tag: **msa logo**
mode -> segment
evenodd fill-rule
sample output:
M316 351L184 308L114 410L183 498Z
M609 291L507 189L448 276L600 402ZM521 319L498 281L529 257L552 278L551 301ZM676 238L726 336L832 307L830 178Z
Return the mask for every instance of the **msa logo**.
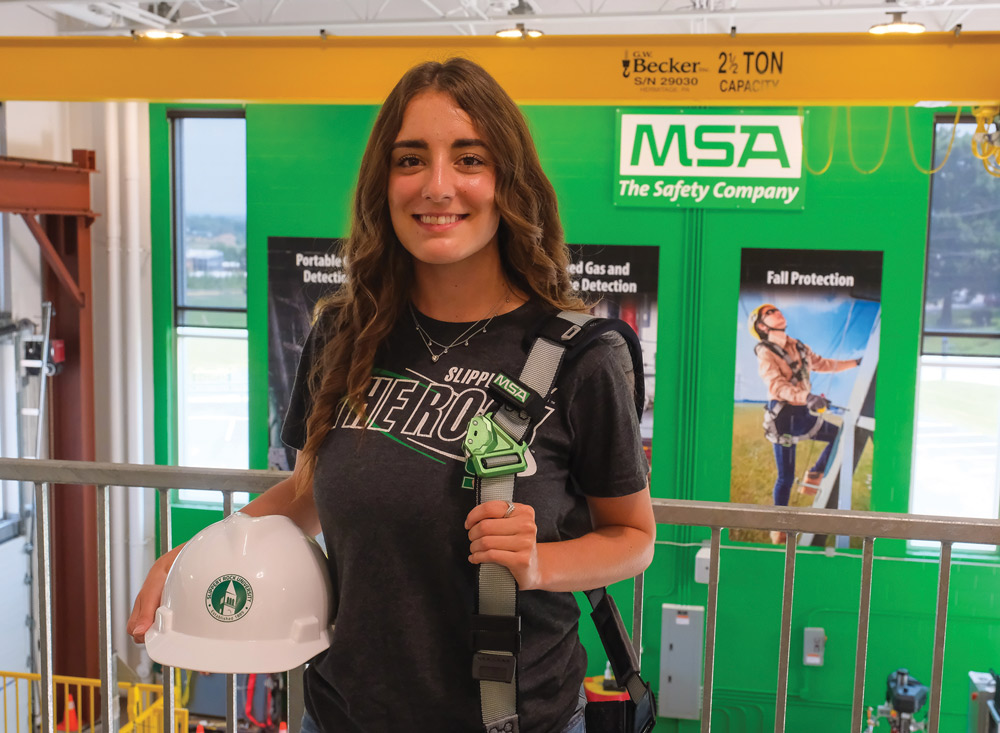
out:
M739 178L801 178L802 140L802 119L794 115L708 115L622 114L621 118L619 170L620 175L691 176Z
M522 404L526 403L529 397L528 392L521 387L513 380L502 373L498 373L494 380L494 384Z

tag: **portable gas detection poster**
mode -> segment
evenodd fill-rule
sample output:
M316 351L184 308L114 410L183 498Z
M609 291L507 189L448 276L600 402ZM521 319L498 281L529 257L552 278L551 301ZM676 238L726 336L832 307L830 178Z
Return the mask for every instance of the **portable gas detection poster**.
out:
M739 299L733 324L736 340L733 435L730 498L733 503L869 510L873 471L874 406L880 335L882 252L746 248L742 250ZM729 534L732 540L784 543L783 533L736 529ZM846 546L847 538L801 535L798 543Z
M295 453L281 442L280 434L303 344L309 332L314 305L321 297L336 290L345 281L344 264L340 254L341 239L328 238L269 237L268 242L269 465L272 469L291 470ZM640 424L646 458L651 458L656 347L658 248L653 246L609 245L571 245L571 273L574 287L597 316L621 318L637 332L643 349L645 407Z
M323 295L334 292L345 279L340 250L341 240L330 238L268 237L268 342L269 468L290 471L294 464L295 451L282 444L280 436L303 344L310 330L314 306Z

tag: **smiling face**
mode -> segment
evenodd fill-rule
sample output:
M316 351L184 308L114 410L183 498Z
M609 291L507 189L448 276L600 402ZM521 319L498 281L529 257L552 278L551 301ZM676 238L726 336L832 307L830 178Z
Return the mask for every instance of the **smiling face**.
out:
M767 327L767 330L775 330L784 331L787 325L786 321L780 310L775 307L770 307L762 313L760 321Z
M419 265L450 265L463 262L494 261L498 253L497 235L500 217L495 201L495 166L493 157L470 118L447 93L431 90L416 95L406 107L401 127L394 142L390 162L388 201L392 224L398 239Z

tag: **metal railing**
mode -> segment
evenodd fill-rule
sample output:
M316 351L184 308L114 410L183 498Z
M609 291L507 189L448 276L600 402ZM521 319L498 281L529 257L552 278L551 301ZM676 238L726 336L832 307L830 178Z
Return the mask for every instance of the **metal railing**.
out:
M735 504L718 502L653 499L656 523L706 527L711 530L701 732L710 733L722 529L760 529L786 532L784 583L779 650L779 666L775 718L775 733L784 733L797 534L802 533L863 537L861 586L852 714L852 733L861 732L875 538L934 541L941 542L928 729L929 733L938 733L952 543L1000 544L1000 520ZM54 733L51 643L51 578L48 487L53 484L80 484L97 486L98 571L101 579L99 615L102 689L115 689L110 608L110 487L149 487L159 491L162 553L170 550L169 489L209 490L223 492L225 516L232 512L232 492L261 492L290 474L282 472L187 468L65 461L40 461L0 458L0 479L35 483L38 538L36 542L41 646L42 732ZM164 668L163 699L164 729L174 730L174 676L171 668ZM636 578L633 615L634 643L638 648L642 624L643 576ZM227 676L227 733L235 733L236 716L235 676ZM118 711L115 696L103 695L103 720L113 722L104 731L118 729ZM289 674L289 700L301 699L301 676ZM297 733L300 719L288 716L289 731Z
M159 498L160 518L160 555L171 549L169 494L170 489L210 490L223 493L225 517L232 513L234 492L262 492L290 474L286 472L188 468L71 461L16 459L0 458L0 479L35 483L37 585L39 628L41 733L55 733L52 657L52 584L49 487L60 484L93 485L97 488L97 540L99 591L99 644L101 689L116 689L114 651L112 647L110 594L111 590L110 539L111 535L110 494L112 487L157 489ZM163 666L163 723L166 730L175 730L175 690L173 668ZM103 731L119 729L119 711L117 695L101 695L101 720L108 721ZM236 675L227 675L227 733L236 733ZM289 673L287 703L290 713L301 709L301 674ZM299 721L288 716L291 733L297 733Z
M95 701L100 695L102 690L101 681L83 677L52 675L55 697L62 699L64 714L61 730L67 733L98 733ZM125 697L128 720L117 733L164 733L162 710L162 687L154 684L118 682L117 698ZM4 721L4 733L8 733L8 697L12 698L15 711L13 733L22 733L21 726L23 719L20 707L22 682L26 693L26 714L33 708L32 692L34 684L41 682L41 675L37 673L0 672L0 681L3 685ZM188 710L177 709L175 733L188 733ZM8 687L11 683L14 688L13 693L8 695ZM78 713L75 705L78 701L83 707Z
M956 542L984 544L1000 544L1000 520L805 508L795 508L678 500L653 500L657 523L711 527L711 548L705 644L705 667L701 727L702 733L711 731L712 680L714 661L720 557L721 529L756 529L777 530L786 533L784 582L780 637L778 682L775 717L775 733L783 733L785 720L795 560L797 551L796 534L805 533L863 537L861 585L852 713L852 733L861 733L874 548L875 538L938 541L941 546L927 733L938 733L952 546Z

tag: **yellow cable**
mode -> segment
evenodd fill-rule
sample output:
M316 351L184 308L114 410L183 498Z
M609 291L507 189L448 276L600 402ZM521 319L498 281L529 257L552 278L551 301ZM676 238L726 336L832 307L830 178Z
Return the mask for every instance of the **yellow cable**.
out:
M930 175L934 174L942 169L947 162L951 154L962 110L960 105L956 111L956 113L953 124L953 128L947 150L941 163L936 167L932 169L924 169L919 163L916 157L910 123L909 107L905 108L907 137L910 155L915 167L922 173Z
M988 127L992 122L1000 131L1000 106L982 106L973 109L977 122L977 128L971 142L972 154L982 160L984 168L991 176L1000 177L1000 146L992 144L986 136ZM981 142L977 141L977 137L981 138Z
M829 154L828 159L822 169L815 171L809 166L808 160L805 151L803 153L803 162L806 169L810 174L817 175L823 175L830 167L833 159L836 129L838 108L832 108L829 131ZM800 105L799 110L799 114L804 117L804 109Z
M181 690L178 699L179 707L186 707L189 701L190 693L191 680L192 676L188 671L186 684L182 684L183 679L181 669L176 667L175 668L175 689Z
M881 156L875 167L870 170L864 170L859 167L854 158L852 140L851 107L846 107L847 127L847 135L849 158L852 165L857 172L867 175L874 173L882 166L885 160L889 147L892 124L893 108L889 106L888 113L886 135Z

